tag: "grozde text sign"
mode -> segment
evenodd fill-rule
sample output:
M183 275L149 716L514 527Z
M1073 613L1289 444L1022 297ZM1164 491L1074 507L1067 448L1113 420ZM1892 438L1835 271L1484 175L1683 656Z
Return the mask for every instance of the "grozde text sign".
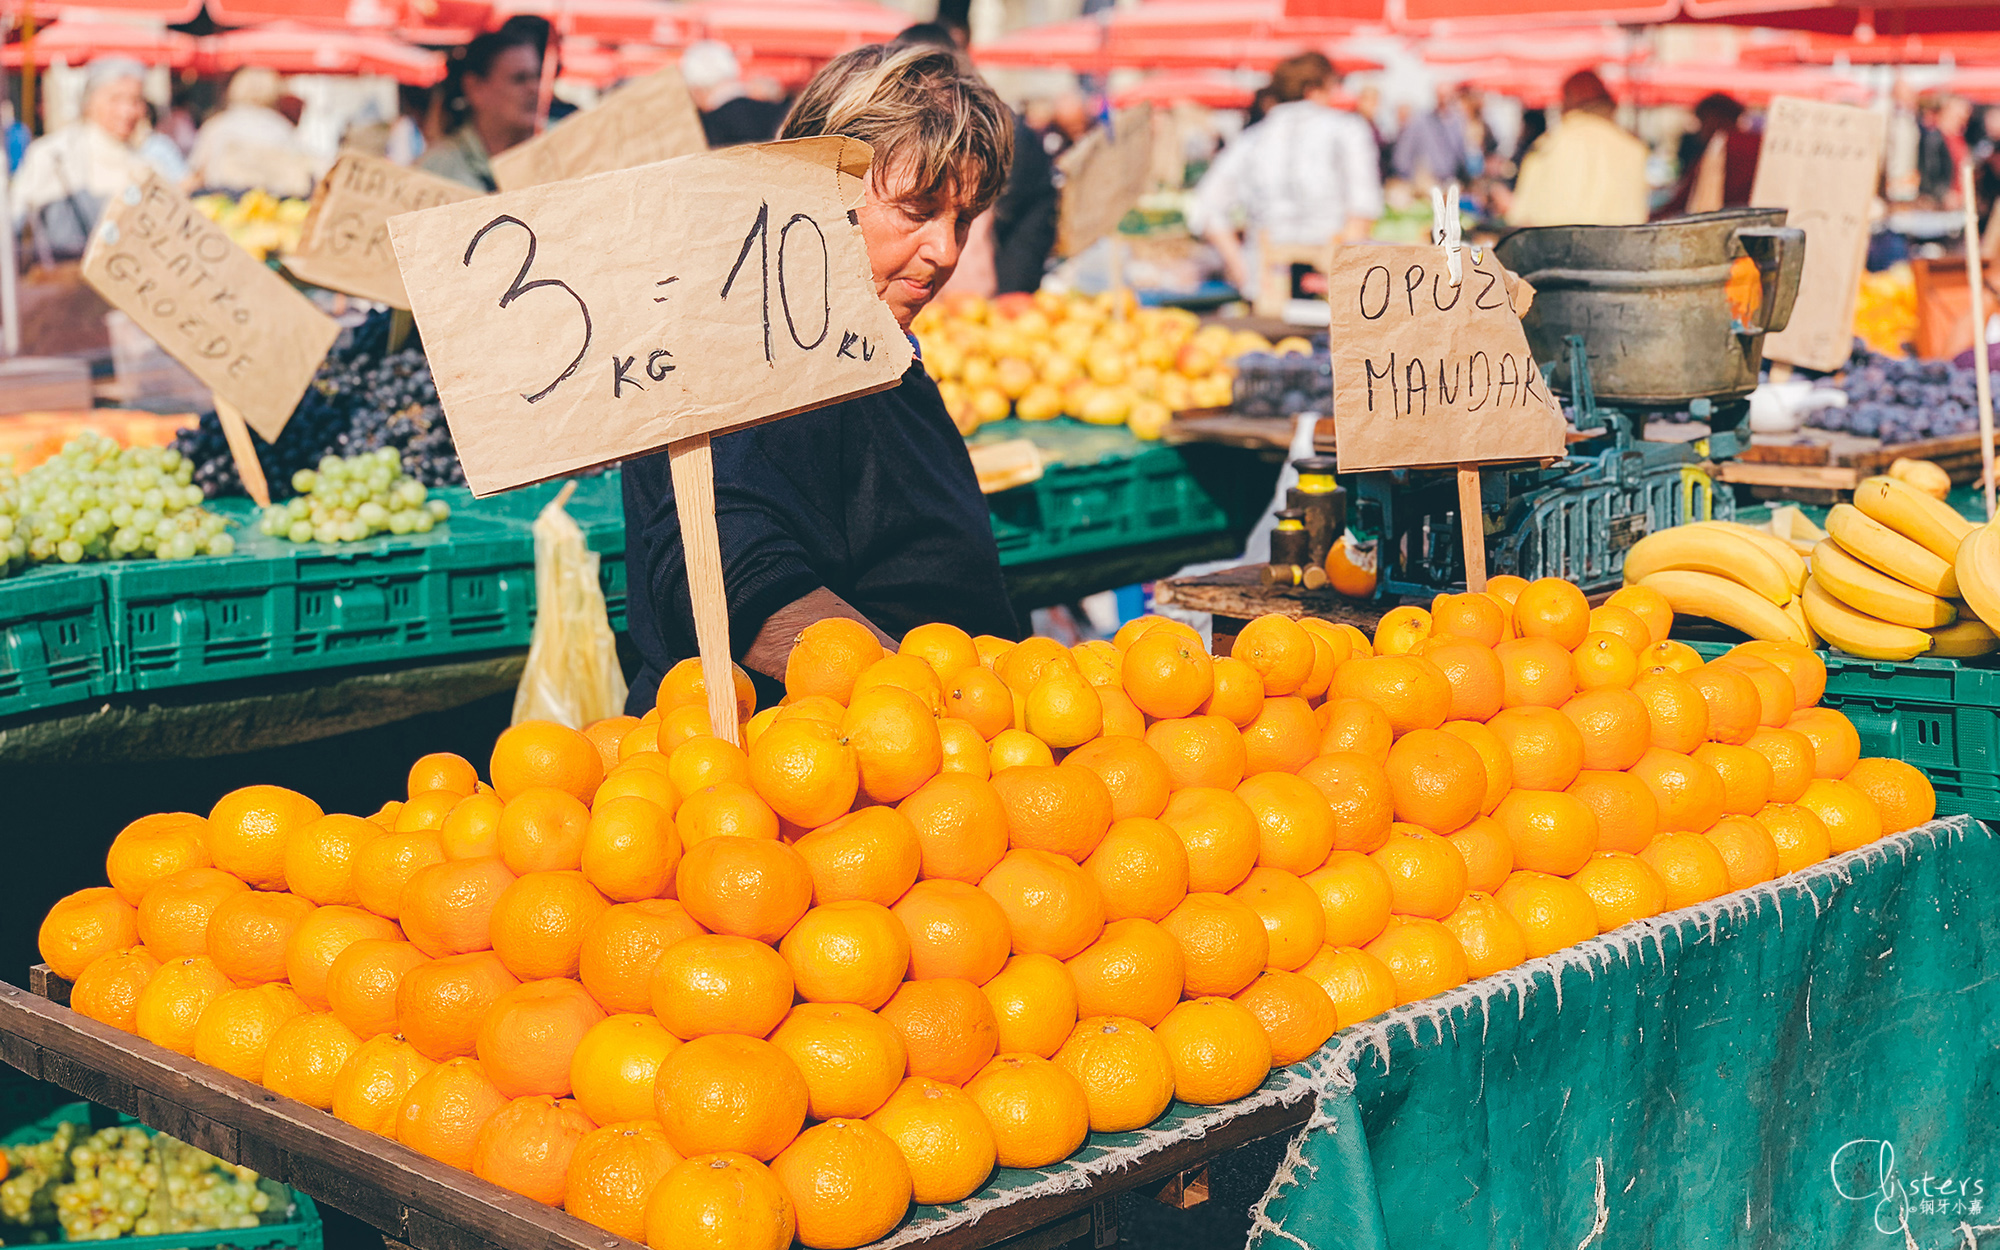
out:
M861 231L848 214L859 200L871 153L866 143L831 137L734 148L432 209L390 219L391 236L468 483L480 496L895 386L912 359L912 348L876 291Z
M479 197L479 191L417 169L399 166L382 158L346 152L318 184L296 249L285 258L285 267L303 282L407 310L409 302L388 234L387 219L394 215Z
M1337 454L1342 472L1546 458L1564 454L1564 420L1533 358L1516 309L1532 298L1532 290L1504 268L1489 250L1463 249L1461 282L1452 284L1445 252L1436 246L1337 247L1329 276Z
M496 183L503 192L652 163L707 151L707 142L696 110L677 68L670 66L611 92L597 107L570 115L532 139L491 158L491 166Z

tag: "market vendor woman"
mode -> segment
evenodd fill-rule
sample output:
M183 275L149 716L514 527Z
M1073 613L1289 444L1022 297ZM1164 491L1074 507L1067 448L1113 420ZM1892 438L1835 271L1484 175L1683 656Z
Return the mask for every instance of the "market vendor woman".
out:
M735 657L759 680L761 703L779 688L794 639L807 624L834 615L860 620L889 645L917 624L944 620L976 634L1017 635L1017 622L1004 587L989 515L965 446L921 362L913 362L897 387L713 440L717 521ZM805 87L780 137L840 134L871 143L875 160L858 217L878 291L904 329L952 275L971 222L996 199L1011 163L1012 123L1008 108L948 50L870 45L833 60ZM668 457L664 452L624 465L630 634L644 662L631 687L631 711L651 708L662 676L675 662L698 653Z

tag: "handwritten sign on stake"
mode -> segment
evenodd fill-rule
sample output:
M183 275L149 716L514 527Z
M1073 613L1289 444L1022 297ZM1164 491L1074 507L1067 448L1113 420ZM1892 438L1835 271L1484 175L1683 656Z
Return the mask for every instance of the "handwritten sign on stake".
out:
M318 184L296 249L285 257L286 268L303 282L403 309L410 307L386 228L389 216L476 198L481 192L431 174L360 153L344 153Z
M723 150L392 217L391 236L468 483L479 496L666 447L670 454L713 728L733 740L736 723L726 607L713 503L711 436L895 386L912 359L912 348L874 287L864 242L849 213L860 198L872 152L857 140L827 137Z
M1120 221L1144 193L1150 180L1153 142L1153 118L1150 104L1144 104L1116 113L1108 128L1095 128L1057 161L1066 178L1060 196L1058 254L1073 257L1101 238L1115 234Z
M657 162L708 150L699 116L677 67L669 66L612 91L597 107L572 115L534 138L493 157L491 164L495 180L503 192Z

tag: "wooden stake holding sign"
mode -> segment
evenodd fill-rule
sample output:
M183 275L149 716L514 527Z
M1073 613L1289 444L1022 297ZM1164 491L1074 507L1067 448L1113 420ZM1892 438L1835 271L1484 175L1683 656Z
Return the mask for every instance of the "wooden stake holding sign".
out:
M712 728L718 736L738 740L727 609L714 506L710 437L897 385L913 357L910 343L876 293L864 243L850 210L859 203L872 152L857 140L829 137L727 149L393 217L389 230L468 484L479 496L667 448L671 463Z
M1981 248L1977 222L1973 163L1968 159L1960 165L1960 188L1965 218L1965 239L1970 293L1976 392L1981 443L1983 493L1988 521L1995 517L1994 442L1993 413Z

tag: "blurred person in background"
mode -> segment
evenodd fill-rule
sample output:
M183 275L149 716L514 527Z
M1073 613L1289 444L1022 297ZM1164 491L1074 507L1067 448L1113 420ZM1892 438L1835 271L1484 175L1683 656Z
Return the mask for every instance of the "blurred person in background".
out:
M775 137L788 111L788 102L756 99L743 82L741 67L735 54L725 43L706 39L689 45L681 56L680 71L698 109L709 147L714 148L767 141Z
M106 202L129 185L149 167L175 186L185 188L189 175L184 159L171 141L148 127L148 105L141 91L146 70L137 61L113 57L92 59L86 71L81 117L29 144L10 186L10 210L16 231L26 222L35 228L38 248L46 260L78 257Z
M199 186L237 191L260 189L278 197L310 196L317 174L317 162L298 140L295 125L275 108L283 93L279 75L266 67L240 68L231 79L225 96L226 107L201 125L189 160Z
M1572 75L1563 83L1561 124L1537 139L1524 155L1506 219L1513 226L1596 224L1612 225L1641 224L1648 220L1647 145L1615 123L1615 102L1599 76L1587 70Z
M1051 106L1049 124L1042 132L1042 143L1045 153L1052 158L1059 156L1077 143L1095 124L1095 119L1083 95L1078 92L1068 92L1058 97Z
M1391 158L1392 172L1422 192L1474 174L1478 165L1469 146L1467 117L1463 104L1453 95L1441 89L1436 94L1434 109L1413 116L1396 139Z
M1917 165L1919 197L1943 208L1959 207L1958 166L1968 153L1965 133L1971 114L1971 104L1961 96L1926 97L1919 103Z
M1273 85L1287 100L1274 106L1262 121L1247 128L1222 150L1196 187L1187 207L1189 229L1215 246L1222 259L1225 277L1241 293L1254 296L1261 272L1255 251L1260 236L1277 243L1311 246L1363 240L1383 209L1378 153L1370 127L1357 116L1333 107L1333 68L1323 55L1308 52L1283 63L1273 72Z
M541 71L541 45L527 29L510 26L476 37L454 55L443 89L444 135L418 162L422 169L459 183L490 192L497 190L489 159L535 135Z
M1761 146L1761 134L1743 128L1744 106L1725 93L1712 93L1697 102L1693 111L1698 128L1683 137L1679 146L1680 176L1667 202L1653 215L1655 219L1748 206Z

